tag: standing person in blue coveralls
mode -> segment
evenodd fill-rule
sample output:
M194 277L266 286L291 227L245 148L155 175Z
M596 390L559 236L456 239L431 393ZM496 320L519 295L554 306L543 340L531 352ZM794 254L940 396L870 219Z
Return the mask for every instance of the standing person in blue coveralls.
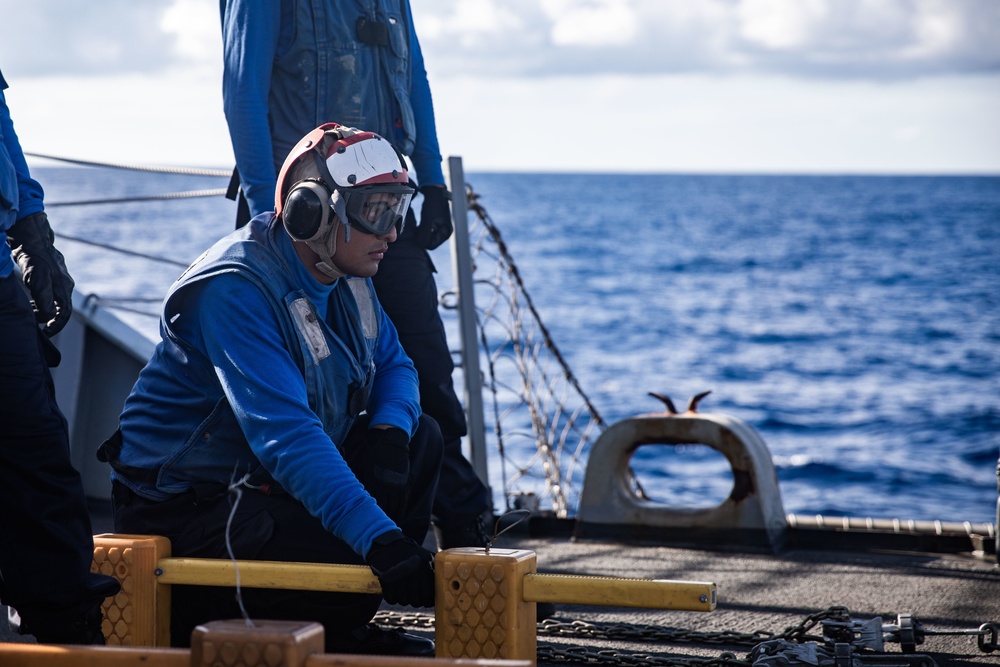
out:
M371 130L387 138L413 161L423 198L419 225L411 209L401 236L389 250L374 280L380 302L399 332L400 342L418 370L422 410L438 422L445 439L445 455L434 512L440 547L484 546L488 539L481 519L493 510L490 494L462 453L461 440L467 430L463 408L451 382L454 367L438 308L434 266L428 252L447 240L453 230L442 169L430 88L407 0L220 0L224 49L224 105L242 189L237 226L270 208L276 173L292 145L308 130L330 120Z
M402 156L381 136L329 123L311 131L293 148L280 172L273 211L261 214L211 247L169 288L160 319L161 340L125 403L118 431L101 446L97 457L111 463L113 512L116 532L166 535L176 556L369 565L381 581L382 595L243 588L240 597L250 619L309 620L324 624L327 652L432 656L434 641L370 623L382 601L422 607L434 604L433 554L420 545L428 531L442 454L441 433L433 419L421 414L416 373L378 301L370 279L398 234L413 192ZM185 647L195 626L206 621L241 617L241 610L232 588L175 586L172 592L172 644Z
M60 354L49 338L66 326L72 310L71 297L74 285L61 254L53 246L54 236L44 211L42 187L31 177L11 119L4 92L8 86L0 72L0 490L0 601L19 612L21 633L34 635L39 643L103 644L101 605L105 598L119 592L117 580L89 572L93 556L93 537L81 477L71 464L67 424L57 405L49 367L58 364ZM21 272L21 279L14 270L15 261Z

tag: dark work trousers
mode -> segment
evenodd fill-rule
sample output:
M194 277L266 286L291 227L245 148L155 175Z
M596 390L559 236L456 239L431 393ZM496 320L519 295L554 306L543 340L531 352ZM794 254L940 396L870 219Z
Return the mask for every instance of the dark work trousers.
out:
M438 307L437 285L434 278L435 268L427 251L416 243L416 224L412 208L408 211L403 233L388 249L373 280L380 303L397 330L402 347L413 362L418 373L421 409L439 423L444 441L444 457L437 497L434 504L434 514L439 525L465 525L478 516L493 510L490 494L462 452L461 439L467 432L464 409L454 389L452 378L454 366Z
M90 572L93 555L93 534L80 475L71 463L67 424L56 403L53 383L48 366L58 364L59 353L37 326L28 296L16 272L0 280L0 490L0 600L17 610L22 620L22 631L32 633L41 641L73 641L70 628L119 589L117 580Z
M379 302L395 326L403 349L412 360L418 373L421 409L439 424L444 440L444 458L434 512L440 525L465 525L476 517L493 510L490 494L463 453L460 439L467 433L464 409L454 389L452 378L454 367L445 332L438 310L437 286L434 278L435 268L427 251L416 243L416 220L412 207L408 210L403 233L388 249L373 280ZM238 198L237 229L250 220L248 205L241 191Z
M325 563L364 564L364 559L347 544L331 534L298 500L283 492L266 495L242 486L239 492L222 489L186 493L167 501L152 501L141 498L116 481L113 485L114 522L116 532L163 535L170 539L173 556L230 559L226 544L227 523L238 495L229 535L235 559ZM250 619L303 620L319 622L325 627L326 652L335 652L340 637L372 620L382 600L380 595L241 588L241 598ZM441 458L441 436L436 423L422 415L417 432L410 442L410 489L408 506L404 517L394 519L408 536L421 543L428 529ZM171 638L172 646L188 646L193 628L211 620L241 618L235 587L202 587L174 585L172 589ZM352 449L364 445L368 421L363 415L344 441L344 455L349 461ZM364 472L354 471L364 485Z

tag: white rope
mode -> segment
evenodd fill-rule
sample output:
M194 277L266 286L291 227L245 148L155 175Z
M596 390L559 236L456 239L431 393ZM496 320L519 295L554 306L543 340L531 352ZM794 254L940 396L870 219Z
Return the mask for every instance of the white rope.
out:
M233 563L235 574L235 598L238 604L246 626L250 628L255 627L244 605L241 588L240 573L237 560L234 554L230 538L232 523L242 496L243 491L241 486L247 482L249 478L249 473L238 480L231 482L228 488L229 492L235 495L235 499L232 506L226 525L225 539L228 556Z

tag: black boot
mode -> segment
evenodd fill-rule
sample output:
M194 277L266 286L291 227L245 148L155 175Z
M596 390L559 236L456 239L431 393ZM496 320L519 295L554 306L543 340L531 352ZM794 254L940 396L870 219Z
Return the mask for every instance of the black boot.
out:
M92 645L105 645L105 639L102 629L103 616L100 605L90 608L83 616L59 622L50 622L30 624L21 622L19 633L33 635L39 644L69 644Z

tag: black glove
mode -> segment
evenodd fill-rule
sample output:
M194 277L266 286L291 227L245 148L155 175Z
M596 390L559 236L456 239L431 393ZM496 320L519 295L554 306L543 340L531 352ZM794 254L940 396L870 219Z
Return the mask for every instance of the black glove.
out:
M434 605L435 594L434 555L398 530L392 530L376 537L369 551L366 562L378 578L381 585L383 598L391 604L409 605L416 607L429 607Z
M437 186L425 186L419 189L423 196L420 223L417 229L417 240L420 245L429 250L435 249L447 240L453 232L453 226L449 204L451 196L446 188Z
M364 446L351 466L358 469L363 484L389 518L398 524L402 521L407 507L409 486L409 438L406 432L398 428L377 429L373 428L367 432Z
M72 291L75 283L69 274L62 255L54 246L54 236L45 213L39 212L20 219L7 231L8 242L12 250L12 255L21 270L23 280L31 294L37 322L46 324L44 331L50 337L59 332L69 320L72 310Z

